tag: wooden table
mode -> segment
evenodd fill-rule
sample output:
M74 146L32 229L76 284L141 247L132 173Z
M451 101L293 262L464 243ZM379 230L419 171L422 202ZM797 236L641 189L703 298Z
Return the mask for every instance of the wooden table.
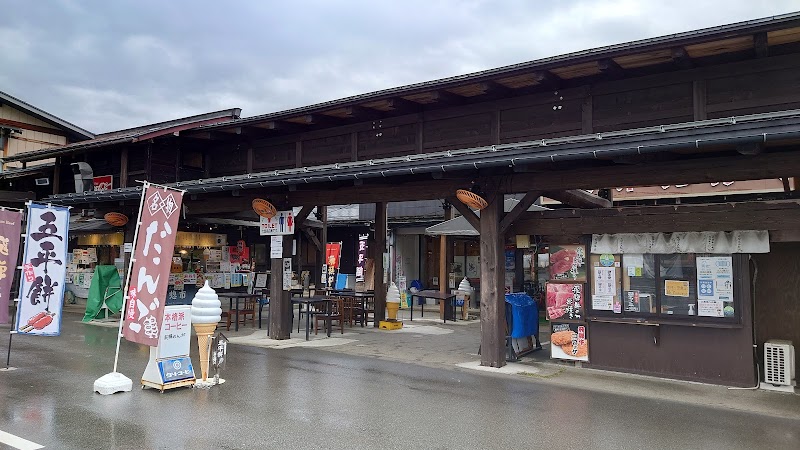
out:
M446 301L451 307L453 321L456 321L456 311L455 300L458 294L451 294L443 293L437 290L423 290L412 294L410 313L410 320L413 321L414 297L421 298L435 298L441 301ZM446 308L442 319L446 324L447 312ZM421 308L421 316L424 317L424 308Z
M291 298L291 303L300 305L305 304L306 306L306 340L309 340L310 336L310 327L311 305L325 303L325 312L328 316L330 313L330 298L316 296L314 297L307 297ZM331 321L329 317L326 321L327 338L331 336ZM300 312L298 312L298 331L299 333L300 318L299 316Z
M235 331L239 331L239 303L240 299L245 298L253 298L258 301L259 294L254 294L243 292L228 292L224 293L218 294L218 297L223 298L229 298L229 309L227 314L230 314L230 311L233 307L233 301L235 300L236 305L235 314L236 323L235 324Z

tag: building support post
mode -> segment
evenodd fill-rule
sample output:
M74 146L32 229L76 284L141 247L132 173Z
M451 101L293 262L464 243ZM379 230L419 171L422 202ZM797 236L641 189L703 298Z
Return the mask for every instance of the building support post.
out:
M503 210L503 195L495 192L487 195L488 206L481 211L480 218L480 275L481 279L480 288L481 312L480 316L481 324L481 366L500 367L506 365L505 348L505 338L506 334L504 288L503 240L499 228Z

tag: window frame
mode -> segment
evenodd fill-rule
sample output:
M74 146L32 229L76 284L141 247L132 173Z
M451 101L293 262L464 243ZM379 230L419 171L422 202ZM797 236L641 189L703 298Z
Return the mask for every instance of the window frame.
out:
M694 255L694 265L689 282L695 289L694 301L695 309L695 315L672 315L661 312L664 293L664 281L675 278L662 276L661 271L662 256L671 256L675 254L642 254L643 256L652 255L655 279L655 313L630 312L624 310L624 278L628 275L625 271L625 253L613 255L620 258L620 271L618 290L619 300L622 304L620 313L616 313L612 310L597 310L592 307L591 296L585 303L588 320L603 321L613 321L643 323L676 323L689 325L726 326L741 325L743 298L747 293L742 292L743 284L741 280L742 274L738 273L736 260L742 254L724 254L686 253L686 255ZM697 315L698 311L697 280L697 257L731 257L732 264L734 289L733 301L734 313L733 317L710 317ZM594 296L594 272L591 265L587 271L588 294ZM596 255L592 253L589 258Z

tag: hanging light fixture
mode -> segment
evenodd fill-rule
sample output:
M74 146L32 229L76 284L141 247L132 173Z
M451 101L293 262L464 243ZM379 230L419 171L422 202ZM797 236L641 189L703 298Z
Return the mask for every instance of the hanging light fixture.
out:
M463 189L458 189L456 192L456 197L463 203L472 209L481 210L487 207L488 203L485 199L479 185L473 183L469 190Z
M259 216L267 218L273 218L277 214L277 210L275 206L267 200L259 198L255 198L251 203L253 209Z

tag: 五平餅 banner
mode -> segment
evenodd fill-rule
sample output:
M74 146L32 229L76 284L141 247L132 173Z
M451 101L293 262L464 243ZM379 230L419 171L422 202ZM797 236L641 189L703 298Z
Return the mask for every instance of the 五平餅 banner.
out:
M68 240L69 209L65 207L51 206L34 203L29 203L28 208L27 230L22 263L23 268L19 292L19 306L17 311L16 332L27 334L51 336L60 335L61 316L65 286L66 264L66 252Z
M123 335L126 340L157 347L166 300L170 270L182 200L183 191L145 184L135 245L133 252L133 261L126 290L127 298L124 320Z
M7 324L9 321L9 312L10 294L19 255L19 247L21 231L22 212L2 209L0 212L0 324Z

